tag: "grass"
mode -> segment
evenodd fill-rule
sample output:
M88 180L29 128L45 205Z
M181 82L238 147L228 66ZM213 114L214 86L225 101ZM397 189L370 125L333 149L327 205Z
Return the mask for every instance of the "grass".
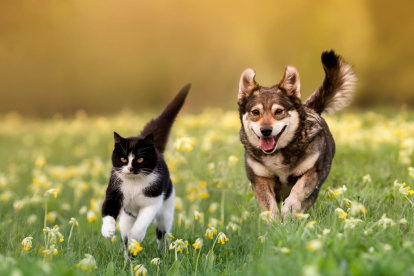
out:
M391 117L372 112L364 113L346 113L326 118L338 145L330 176L323 185L317 203L307 212L311 217L288 222L266 225L257 206L244 170L244 151L238 140L239 121L237 113L218 110L208 110L198 115L182 115L175 124L166 157L177 192L176 216L172 233L175 238L189 241L188 252L178 253L176 263L174 250L156 251L155 230L152 225L141 245L143 249L132 263L124 263L122 243L118 232L114 241L104 239L100 234L100 210L110 170L110 154L113 146L112 132L116 131L124 136L135 135L150 117L128 113L107 117L89 117L80 111L75 118L63 120L57 116L50 120L29 120L10 113L0 119L0 275L88 275L76 266L88 252L95 258L97 266L90 274L101 275L131 275L131 266L143 264L148 271L147 275L157 275L157 267L149 263L154 257L160 257L159 275L194 275L196 265L200 275L409 275L413 272L413 205L393 185L395 180L414 185L408 169L412 164L411 158L414 147L414 114L404 111ZM65 241L56 243L57 255L45 256L44 234L45 200L48 214L47 227L58 225ZM223 244L215 243L213 252L207 256L215 241L204 236L209 224L216 226L217 231L225 233L229 240ZM362 203L368 212L351 215L343 198L351 200L350 207ZM22 240L29 236L33 237L31 251L23 250ZM328 186L333 191L345 185L348 189L343 194L332 197L328 191ZM71 226L68 221L73 217L79 222L68 242ZM393 226L381 227L383 213L392 220ZM202 238L204 243L201 250L195 250L192 245L197 238ZM347 221L338 217L336 207L348 212ZM59 189L57 196L44 196L47 189ZM351 217L361 220L350 229ZM195 211L202 214L196 221ZM369 174L371 181L362 178Z

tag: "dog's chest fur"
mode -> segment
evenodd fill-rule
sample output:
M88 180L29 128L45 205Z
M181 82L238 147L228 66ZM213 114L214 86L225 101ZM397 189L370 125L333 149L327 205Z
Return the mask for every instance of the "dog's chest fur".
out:
M155 171L150 174L145 176L134 177L128 178L123 177L120 189L123 195L123 206L127 211L131 212L136 215L141 208L154 204L155 201L159 201L162 196L156 197L149 197L144 194L144 189L149 187L158 180L159 176Z
M256 175L259 176L270 178L278 177L282 184L288 184L288 180L290 176L296 177L300 176L314 166L319 157L319 152L315 152L307 156L298 162L293 164L287 160L280 152L273 156L264 157L261 159L262 163L256 161L248 157L247 163Z

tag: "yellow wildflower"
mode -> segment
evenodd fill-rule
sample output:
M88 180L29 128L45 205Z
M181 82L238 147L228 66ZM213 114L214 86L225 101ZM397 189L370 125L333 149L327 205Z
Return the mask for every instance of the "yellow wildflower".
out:
M349 212L351 216L356 216L360 214L366 214L367 211L365 207L362 203L356 202L354 202L351 207Z
M226 230L232 229L231 230L235 232L236 232L241 230L240 226L233 222L229 222L227 226L226 225Z
M196 251L198 248L200 251L203 246L203 239L199 238L198 237L195 241L196 242L192 245Z
M54 223L56 220L58 214L56 212L52 211L53 212L49 212L46 217L46 220L52 223Z
M29 252L32 247L32 240L33 238L29 236L30 237L27 237L23 239L21 244L24 246L23 250L27 252L28 250Z
M281 253L283 254L287 254L291 253L291 250L289 248L285 247L281 247L280 250Z
M234 167L236 166L238 162L238 158L236 156L232 155L230 157L229 155L228 162L228 166L230 167Z
M399 220L398 223L403 224L407 224L407 219L405 218L403 218Z
M7 191L3 192L0 196L0 200L4 202L6 202L10 200L10 197L11 199L13 195L10 191Z
M110 239L112 243L117 239L117 236L116 235L112 235L114 236Z
M185 152L189 152L193 150L193 145L194 147L195 142L193 138L185 137L181 138L180 138L175 141L174 144L175 149L181 151Z
M181 198L179 197L175 197L175 209L178 210L183 210L183 202Z
M412 167L408 167L409 176L413 178L414 180L414 168Z
M35 162L35 166L38 168L43 168L45 166L46 162L45 158L43 157L45 156L41 156L37 157L37 158Z
M134 256L136 256L138 253L139 252L143 250L142 246L141 248L139 241L138 243L135 239L129 239L128 242L127 246L127 250Z
M329 229L324 229L322 233L325 237L326 236L329 234L330 234L331 230Z
M89 254L85 254L85 258L80 261L76 266L82 270L86 271L89 273L93 272L92 271L92 269L96 270L98 268L96 262L95 258L91 255Z
M319 239L315 239L313 240L312 240L308 242L307 242L306 246L308 251L312 253L322 248L323 245L321 240Z
M59 189L50 189L46 191L45 194L46 195L53 195L53 196L55 199L60 191Z
M410 196L414 194L414 191L409 188L411 187L407 186L406 187L406 183L402 183L402 184L397 182L397 180L395 180L394 185L395 188L398 188L399 193L400 193L406 196L410 195Z
M336 208L335 211L338 215L339 218L341 219L345 219L347 217L347 213L345 212L344 211L344 210L340 208Z
M147 272L147 269L143 266L145 265L140 264L134 267L134 271L136 271L136 274L134 275L139 276L142 272L142 276L146 276Z
M213 227L211 226L209 227L208 227L206 231L205 236L209 238L209 239L213 239L214 235L217 234L217 230Z
M341 200L346 202L346 207L347 209L350 205L351 203L352 205L352 201L346 198L344 198Z
M368 174L364 176L363 179L363 183L366 184L370 183L372 181L370 175L371 174Z
M220 232L217 237L217 243L225 244L225 242L229 241L229 240L223 232Z
M345 185L343 185L342 188L338 188L334 190L331 190L329 186L327 189L328 196L333 197L331 198L339 196L343 194L347 191L347 189Z
M170 244L169 249L169 250L176 249L174 250L178 253L182 253L184 249L186 249L188 254L188 250L187 246L188 242L187 243L181 239L178 239L176 240Z
M296 218L304 220L308 219L310 216L310 214L298 213L296 214Z
M166 232L165 237L169 239L169 241L171 241L175 238L174 237L171 233L167 233Z
M272 211L265 211L260 213L259 218L265 222L265 223L269 223L270 220L272 215Z
M28 218L27 220L28 224L33 224L35 221L36 223L37 217L35 214L31 214Z
M247 219L250 215L251 214L247 211L242 212L242 215L241 216L244 221L248 220Z
M73 225L74 226L78 226L79 225L77 220L73 217L72 217L69 222L69 224Z
M87 206L82 206L79 211L79 214L82 215L86 213L87 211Z
M211 226L215 228L218 228L218 225L222 223L217 219L212 217L211 218L210 216L209 221L207 225L209 227Z
M220 205L220 204L216 202L212 202L209 207L208 210L210 213L214 213L218 208Z
M94 222L97 218L95 212L93 210L89 210L87 213L87 217L89 222L90 223Z
M264 243L266 239L267 233L267 232L263 235L258 237L258 238L262 244L263 243Z
M343 228L347 229L351 229L355 228L358 223L361 222L362 222L362 220L353 218L354 217L351 217L348 219L343 220L345 221L345 227Z
M212 163L210 163L207 165L207 169L210 174L213 174L215 171L215 165L212 161Z
M311 221L307 223L305 227L308 229L312 230L313 229L314 229L317 222L315 221Z
M385 229L389 226L393 227L395 226L395 222L391 219L386 217L386 214L383 214L381 218L376 222L376 225L381 226L382 226L384 230Z
M150 261L150 265L151 264L158 266L159 266L161 261L160 262L160 258L154 258Z
M195 220L199 220L200 218L200 222L202 220L203 216L203 214L197 211L194 211L194 218Z

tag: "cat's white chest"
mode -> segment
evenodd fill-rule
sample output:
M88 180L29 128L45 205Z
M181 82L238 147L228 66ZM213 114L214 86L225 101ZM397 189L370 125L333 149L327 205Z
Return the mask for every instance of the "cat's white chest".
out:
M152 185L158 178L158 174L152 173L146 176L126 177L122 178L122 183L120 188L122 192L123 196L123 207L130 212L137 214L140 209L150 205L154 204L154 202L158 200L158 197L148 197L144 195L143 190Z

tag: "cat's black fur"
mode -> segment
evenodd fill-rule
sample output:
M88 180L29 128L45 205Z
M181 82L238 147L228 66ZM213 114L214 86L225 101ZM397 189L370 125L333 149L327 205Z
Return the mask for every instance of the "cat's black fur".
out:
M148 175L153 172L157 172L157 179L149 186L143 189L142 192L146 197L157 197L163 194L164 201L170 197L173 189L173 185L171 181L168 168L162 154L165 150L171 128L176 117L183 105L191 85L189 84L183 88L166 108L161 115L147 123L139 136L135 137L123 138L114 131L114 140L115 144L112 156L112 167L111 175L106 192L106 197L102 207L102 217L111 216L116 220L123 206L124 196L121 190L122 181L118 174L122 168L127 164L120 159L125 158L128 162L128 157L131 153L135 156L131 163L132 167L131 172L135 175ZM161 239L165 232L157 228L157 238ZM136 215L124 208L125 213L136 218ZM142 164L136 161L143 157Z

